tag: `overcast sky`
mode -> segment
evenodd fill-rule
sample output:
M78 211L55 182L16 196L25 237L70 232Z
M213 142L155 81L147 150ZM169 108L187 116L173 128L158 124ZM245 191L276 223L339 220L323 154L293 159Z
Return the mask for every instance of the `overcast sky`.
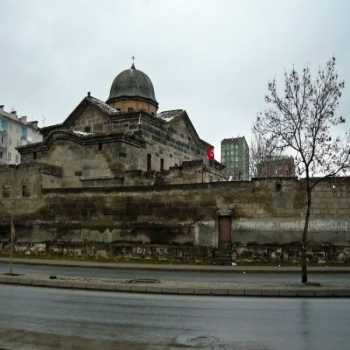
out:
M294 66L298 69L309 63L315 70L333 55L337 58L338 73L347 83L342 100L341 111L350 124L350 0L270 0L213 1L169 0L132 0L64 1L0 0L0 104L5 104L5 110L16 109L20 115L27 115L41 124L44 117L47 125L62 122L85 96L88 90L94 96L103 100L107 99L112 81L119 72L130 67L132 55L136 56L135 65L149 76L153 82L157 99L161 110L178 108L186 110L201 137L216 146L218 157L221 138L243 136L250 140L252 124L258 112L263 110L268 80L275 77L281 81L284 72Z

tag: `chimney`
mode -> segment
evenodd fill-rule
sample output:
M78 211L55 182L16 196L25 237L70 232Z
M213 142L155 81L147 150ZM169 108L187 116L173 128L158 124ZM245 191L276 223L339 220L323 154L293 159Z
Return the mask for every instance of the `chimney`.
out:
M4 111L4 105L0 105L0 111Z
M12 110L11 113L13 116L17 117L17 113L16 110Z

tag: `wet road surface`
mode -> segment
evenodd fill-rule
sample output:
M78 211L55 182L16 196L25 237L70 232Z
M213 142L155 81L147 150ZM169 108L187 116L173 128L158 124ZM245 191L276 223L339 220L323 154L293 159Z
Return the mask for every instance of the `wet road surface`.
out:
M172 296L93 292L0 285L0 349L37 349L41 350L56 349L122 349L126 350L151 349L223 349L256 350L279 349L290 350L349 349L350 335L350 299L255 298Z
M93 277L105 278L128 279L151 278L161 280L168 280L198 282L233 282L235 281L243 283L289 283L300 282L300 273L249 273L225 272L182 271L164 271L144 270L124 269L120 268L116 269L102 268L78 267L66 267L56 266L36 265L14 264L14 271L17 273L29 274L34 273L42 273L48 275L63 275L70 276ZM331 283L350 283L350 273L309 273L310 282ZM0 263L0 273L8 271L8 263Z

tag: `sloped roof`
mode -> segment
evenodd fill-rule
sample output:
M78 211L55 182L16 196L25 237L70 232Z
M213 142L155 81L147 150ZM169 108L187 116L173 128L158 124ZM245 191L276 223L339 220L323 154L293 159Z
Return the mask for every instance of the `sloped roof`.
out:
M119 111L119 110L111 106L103 101L96 98L88 95L88 96L84 98L89 102L97 107L102 111L107 113L111 115L113 115L120 112Z
M183 118L184 121L190 128L199 141L209 147L213 147L212 145L205 141L200 138L189 117L186 111L181 109L177 109L173 110L170 110L161 112L157 114L158 117L163 120L169 123L170 123L175 119L179 118Z
M167 121L169 121L185 112L184 110L180 109L175 109L177 110L173 110L163 111L157 114L158 117Z
M87 106L92 105L107 115L111 116L119 113L118 109L112 107L103 101L89 95L86 96L62 123L44 127L40 129L43 134L46 135L53 130L62 128L70 124Z

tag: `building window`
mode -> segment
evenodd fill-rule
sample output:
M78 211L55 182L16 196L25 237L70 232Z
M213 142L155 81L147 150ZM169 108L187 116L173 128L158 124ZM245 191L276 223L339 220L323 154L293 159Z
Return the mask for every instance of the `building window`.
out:
M134 108L130 107L128 108L128 112L133 112L134 110Z
M8 161L11 161L12 156L11 158L11 152L8 152Z
M30 193L29 186L27 184L23 184L22 187L22 196L25 197L30 197Z
M147 154L147 171L151 171L152 167L151 162L152 164L151 154Z
M164 160L162 157L160 160L160 171L164 171Z
M98 150L101 151L103 147L103 145L104 144L100 143L98 145Z
M35 152L33 152L33 159L37 159L37 153Z
M26 140L28 136L28 129L25 127L21 127L21 138L24 140Z
M2 188L2 196L5 198L9 198L11 194L11 187L8 185L4 185Z
M84 128L84 132L90 133L91 131L91 126L85 126Z

